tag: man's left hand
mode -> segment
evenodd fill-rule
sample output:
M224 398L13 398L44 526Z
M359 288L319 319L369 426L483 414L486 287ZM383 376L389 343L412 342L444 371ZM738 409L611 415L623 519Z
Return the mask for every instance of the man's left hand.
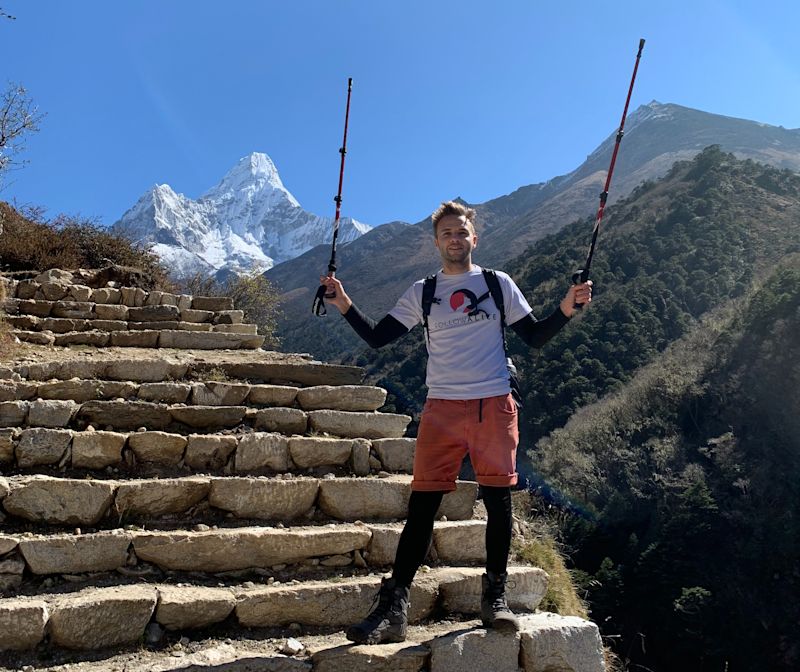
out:
M566 295L560 304L560 308L564 315L571 318L576 311L576 305L584 306L592 302L592 280L587 281L587 282L571 286Z

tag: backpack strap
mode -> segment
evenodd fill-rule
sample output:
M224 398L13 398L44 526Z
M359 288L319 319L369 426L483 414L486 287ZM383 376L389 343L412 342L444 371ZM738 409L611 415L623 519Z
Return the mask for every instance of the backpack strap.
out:
M501 321L501 328L503 339L504 350L507 351L505 333L506 323L505 314L503 293L495 270L483 268L482 271L484 278L494 302L500 313Z
M428 342L430 344L430 334L428 324L428 318L433 303L440 303L440 299L436 299L434 296L436 288L436 273L426 277L423 283L422 300L423 325Z

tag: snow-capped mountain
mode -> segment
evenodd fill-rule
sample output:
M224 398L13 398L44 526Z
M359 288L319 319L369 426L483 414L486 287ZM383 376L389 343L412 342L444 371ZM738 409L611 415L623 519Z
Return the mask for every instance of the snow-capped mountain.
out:
M272 160L264 153L254 153L244 158L216 185L196 200L175 192L168 184L157 185L147 192L112 226L113 230L136 242L149 244L176 277L197 273L244 272L257 268L265 270L274 265L298 256L317 245L331 242L333 218L318 216L305 211L283 184ZM344 216L340 220L339 243L347 243L369 231L373 227Z

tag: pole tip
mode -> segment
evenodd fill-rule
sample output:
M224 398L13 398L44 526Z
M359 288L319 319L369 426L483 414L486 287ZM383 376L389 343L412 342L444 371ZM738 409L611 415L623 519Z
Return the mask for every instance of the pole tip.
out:
M353 78L349 76L348 81L348 89L351 89L352 87ZM643 44L643 39L642 42Z
M644 47L645 43L645 39L644 38L640 38L639 47L639 51L641 51Z

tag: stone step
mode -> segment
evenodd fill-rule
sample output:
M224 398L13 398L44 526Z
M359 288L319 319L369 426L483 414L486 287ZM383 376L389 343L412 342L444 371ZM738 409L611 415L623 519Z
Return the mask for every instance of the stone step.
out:
M19 591L24 583L37 577L67 576L79 582L81 575L93 575L99 572L116 572L123 576L140 577L171 575L178 573L198 573L217 575L228 573L263 574L264 570L283 571L288 565L314 572L371 567L380 569L393 563L402 525L358 524L339 523L319 526L211 528L200 530L147 531L131 527L100 532L40 535L29 533L0 535L0 574L6 591ZM429 562L463 566L485 562L485 520L464 521L437 521Z
M322 386L359 385L365 373L362 367L325 364L318 362L292 362L263 360L248 361L232 358L228 361L180 361L172 357L154 357L143 354L140 358L94 358L86 361L75 358L65 361L54 361L18 364L8 367L0 367L0 380L12 380L14 376L30 381L70 380L75 378L114 381L155 382L174 382L186 379L203 380L211 372L224 375L228 380L234 380L283 385Z
M245 405L259 407L283 406L288 407L296 406L304 410L374 411L384 405L387 394L383 388L362 385L316 386L301 388L292 386L213 381L142 383L131 381L108 381L93 379L73 379L49 382L0 380L0 402L12 401L49 400L74 401L80 403L88 401L129 400L197 405Z
M331 634L301 634L291 630L268 638L235 630L235 638L198 640L197 634L187 630L188 635L196 635L164 649L159 646L154 650L139 646L120 653L74 652L69 655L74 662L63 665L47 665L33 653L6 653L4 661L10 669L22 669L26 664L40 672L118 672L256 672L459 672L601 672L605 670L601 639L596 625L583 619L546 612L520 615L520 631L516 634L483 629L477 620L454 620L409 626L407 639L404 643L373 645L354 645L346 640L342 632ZM27 632L30 639L40 638L38 621L30 618ZM178 634L167 631L166 641L177 640ZM294 656L289 648L290 638L299 651ZM159 592L159 607L162 603L164 592Z
M6 316L6 320L15 330L31 332L51 332L55 334L63 334L96 330L102 332L115 332L154 330L176 330L206 332L220 332L256 335L258 327L254 324L232 323L214 324L210 322L200 323L177 320L163 321L130 321L126 319L94 318L43 318L32 315L26 315L14 316Z
M178 476L182 470L247 474L282 472L303 472L321 477L329 473L350 473L361 476L383 472L408 474L412 472L416 438L382 439L348 439L317 436L284 436L272 433L255 432L242 434L196 433L185 435L160 431L126 432L4 428L0 430L0 466L7 470L35 471L48 466L62 470L90 471L104 469L113 473L162 476Z
M69 400L41 400L0 402L0 428L16 427L84 430L90 427L112 431L145 429L186 434L202 431L214 431L242 426L264 431L289 435L324 434L347 438L401 438L411 420L411 416L388 413L325 410L309 411L288 407L254 408L243 405L197 405L156 403L138 400L118 401L93 400L80 403Z
M151 315L157 315L156 319L163 319L168 315L179 314L196 322L212 322L219 323L226 320L230 323L242 323L243 311L235 310L231 297L208 297L173 294L159 291L147 292L139 288L130 287L112 288L91 288L85 285L56 282L38 283L29 279L7 287L6 311L16 313L39 315L49 306L51 312L62 313L67 310L98 312L102 315L113 315L113 319L119 319L123 316L137 319L142 316L149 320ZM55 314L59 318L65 315Z
M79 591L0 600L0 649L32 649L49 633L50 644L59 647L88 650L106 648L137 641L151 621L170 631L197 630L229 620L247 628L283 628L293 623L308 628L342 628L360 620L369 612L380 583L380 576L365 576L265 585L237 585L223 588L180 584L145 584L87 588ZM429 618L442 609L452 614L473 615L479 612L482 568L442 568L419 572L412 586L409 620L416 623ZM510 567L507 594L510 607L518 612L533 612L540 603L546 591L548 576L543 570L532 567Z
M0 482L0 508L7 526L25 521L43 525L92 527L110 523L115 527L126 521L149 521L165 517L175 521L195 511L215 511L248 520L284 521L317 519L345 521L391 521L405 519L411 488L411 476L391 476L384 478L256 478L193 476L174 478L121 480L74 479L38 475L3 478ZM459 480L456 490L445 495L439 514L451 522L471 519L477 493L477 483Z
M265 341L264 336L216 331L159 330L123 331L101 331L96 329L91 331L73 331L54 335L47 331L32 331L14 330L14 334L22 341L35 344L67 347L77 345L100 347L129 347L216 350L259 349Z

